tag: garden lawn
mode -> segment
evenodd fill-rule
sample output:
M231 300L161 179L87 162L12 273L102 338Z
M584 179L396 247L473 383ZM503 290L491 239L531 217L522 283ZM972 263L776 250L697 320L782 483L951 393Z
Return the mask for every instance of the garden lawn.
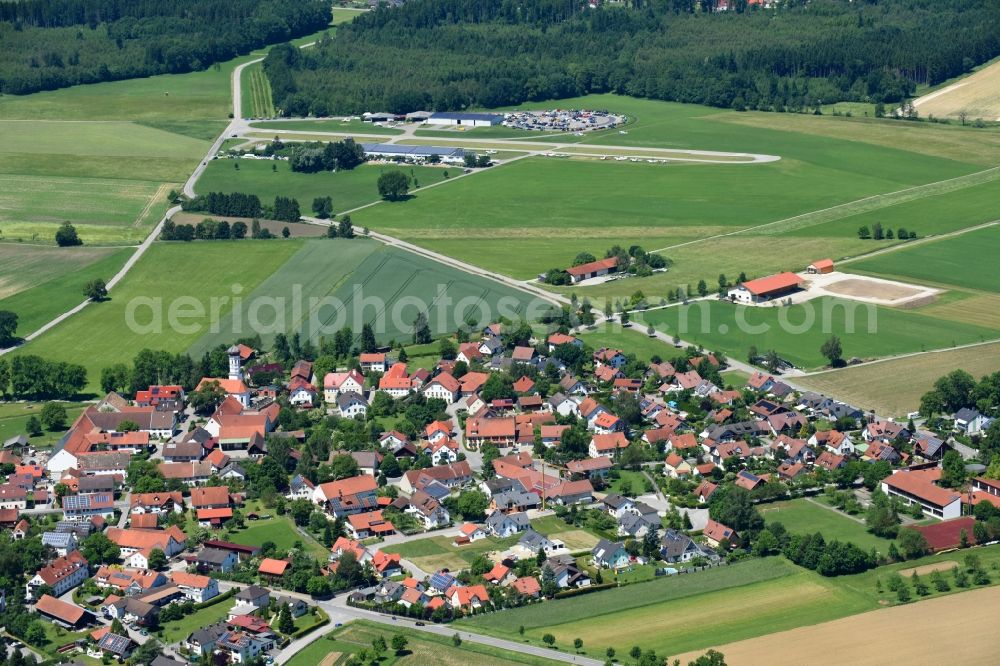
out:
M20 402L0 403L0 442L12 437L23 434L28 435L26 424L32 415L39 416L43 403ZM30 438L31 444L37 448L46 448L55 444L65 433L67 429L61 429L54 431L44 431L42 435ZM85 408L78 403L61 403L66 408L67 416L66 423L68 428Z
M383 343L412 339L412 325L419 312L426 312L432 333L436 335L453 332L473 314L482 322L525 316L534 319L549 307L545 302L489 279L472 275L413 253L362 238L351 240L321 239L306 241L297 253L246 298L248 304L261 297L282 298L282 331L299 330L304 337L329 336L346 323L359 338L364 323L371 323L377 339ZM228 344L235 336L229 331L249 329L251 309L245 307L242 320L234 324L232 318L225 320L219 332L205 336L192 350L198 353L217 344ZM273 339L276 328L258 329L266 343ZM262 316L263 322L272 322L272 309L268 308Z
M286 196L298 199L302 215L312 215L313 198L332 196L334 210L338 213L380 200L376 181L385 171L403 171L421 187L445 180L445 174L456 175L462 171L456 168L399 166L379 164L364 164L352 170L332 172L305 173L293 172L288 161L229 159L219 159L211 162L196 184L196 191L203 194L210 192L239 192L257 194L265 204L270 204L276 196ZM424 193L417 193L414 198L423 197Z
M667 655L852 614L877 607L871 596L841 588L831 581L777 558L767 558L698 573L658 579L654 581L460 621L460 625L470 629L517 640L518 626L525 626L525 635L535 644L546 633L554 634L558 646L571 649L574 638L584 639L584 650L590 657L603 658L606 647L614 647L619 654L627 654L634 644Z
M849 264L848 270L919 282L995 292L1000 292L1000 275L995 269L995 262L1000 253L1000 226L991 226L938 240L931 240ZM994 202L1000 200L1000 185L997 185L991 198Z
M548 516L531 520L532 529L550 538L563 541L570 551L576 552L592 549L601 538L583 528L567 525L563 519L555 516Z
M297 653L287 662L288 666L330 666L339 661L329 658L333 655L350 655L370 647L373 639L380 635L389 643L393 635L400 634L408 639L407 651L398 657L390 649L379 661L380 666L390 666L394 664L409 666L465 666L471 662L485 666L505 666L511 664L525 664L533 666L550 666L561 662L466 641L456 648L450 638L399 626L390 626L368 621L353 621L310 644Z
M454 537L436 536L385 546L381 549L388 553L398 553L404 558L410 560L420 568L426 571L434 571L444 568L455 570L466 568L478 556L490 552L504 550L518 541L520 534L504 539L489 537L461 547L453 545Z
M18 316L18 335L24 337L52 319L75 306L84 300L83 288L91 280L97 278L108 280L119 270L134 250L130 249L95 248L46 248L34 246L11 245L0 245L0 262L3 266L0 284L5 285L0 291L6 295L0 301L0 310L14 311Z
M164 623L158 635L163 644L169 644L184 640L193 632L218 622L225 620L233 604L228 600L224 600L197 611L178 620Z
M767 522L779 522L792 534L813 534L820 531L827 542L834 540L853 543L867 552L873 547L883 554L888 552L890 541L870 533L863 523L863 513L857 520L829 507L807 499L803 498L794 500L760 505L759 510Z
M88 372L88 389L97 393L101 369L116 363L129 361L143 348L163 350L173 353L183 352L209 328L213 298L232 298L234 285L241 285L244 296L280 266L301 247L301 241L261 241L243 240L154 244L127 276L111 293L111 299L103 303L88 305L84 310L12 353L38 355L49 360L83 364ZM183 326L170 326L169 308L180 297L194 300L204 308L204 316L175 320ZM130 327L126 319L131 302L134 314L134 323L142 327ZM228 300L219 304L219 318L227 313L231 304ZM155 313L161 314L159 327L153 318ZM181 301L180 313L191 305Z
M635 318L637 325L653 324L657 329L713 350L720 350L735 358L745 358L750 347L755 346L760 353L773 349L798 367L815 368L826 363L819 349L832 334L841 338L844 358L858 357L867 359L942 348L994 339L999 335L995 329L944 320L910 311L864 305L853 301L824 297L788 307L749 307L713 300L647 312Z
M253 546L260 546L269 541L275 544L276 550L285 551L290 549L299 541L306 550L324 562L329 554L327 549L313 539L303 535L297 531L291 519L287 516L277 516L270 519L266 519L246 522L247 527L232 534L230 538L233 542Z
M609 492L622 494L623 489L628 491L627 495L631 497L647 493L646 486L650 483L646 477L642 472L622 470L618 472L619 476L610 483Z

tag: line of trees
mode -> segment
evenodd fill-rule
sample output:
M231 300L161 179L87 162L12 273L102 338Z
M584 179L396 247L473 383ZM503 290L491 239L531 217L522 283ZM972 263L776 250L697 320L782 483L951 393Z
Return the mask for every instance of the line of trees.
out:
M846 0L792 0L775 9L711 13L713 2L634 0L630 8L602 7L582 11L581 2L542 0L526 6L507 0L427 0L392 9L381 8L355 19L308 51L276 46L264 61L276 108L285 115L356 113L376 109L397 113L419 109L458 110L474 107L496 107L596 93L612 93L737 109L810 111L825 103L847 100L897 104L913 94L917 84L936 84L1000 54L1000 35L989 26L1000 24L1000 7L991 0L896 0L878 3L853 3Z
M237 192L231 193L211 192L205 195L197 196L182 203L182 209L189 212L204 212L232 217L261 218L290 222L298 222L301 217L301 212L298 199L282 196L276 196L272 206L264 206L257 195Z
M910 240L918 238L915 231L900 227L894 232L892 228L884 229L881 223L876 222L870 229L867 225L859 227L857 234L859 239L868 240L866 239L883 240L883 239L892 240L897 238L900 240Z
M0 393L8 398L32 400L67 399L75 397L86 385L87 377L85 368L81 365L47 360L35 355L23 355L10 358L0 358Z
M321 142L313 142L295 145L290 152L289 161L292 171L310 173L321 171L350 170L363 163L365 159L363 148L350 137L343 140L325 143Z
M0 40L5 45L0 54L0 93L23 94L81 84L200 70L260 47L319 31L330 23L331 5L323 0L176 0L168 3L155 0L24 0L0 3Z

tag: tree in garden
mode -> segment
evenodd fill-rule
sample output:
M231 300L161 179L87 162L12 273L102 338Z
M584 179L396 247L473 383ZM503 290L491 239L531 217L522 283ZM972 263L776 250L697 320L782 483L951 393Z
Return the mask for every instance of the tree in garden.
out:
M410 182L410 178L404 172L397 170L391 170L381 174L377 182L377 186L379 194L382 198L391 201L397 201L405 198L409 190Z
M966 475L965 466L965 462L960 454L954 450L948 450L944 455L942 461L942 467L941 484L950 488L960 488L965 481Z
M280 632L287 635L295 631L295 625L287 604L282 606L281 610L279 611L277 627Z
M157 570L161 569L167 565L167 559L164 551L158 548L152 549L148 558L148 564L150 569Z
M360 347L362 353L371 353L376 351L378 346L373 328L369 322L362 325Z
M85 538L80 549L81 553L91 566L114 563L118 562L121 548L103 533L97 532Z
M84 295L90 300L94 302L100 302L106 299L108 293L105 281L99 278L97 278L87 282L84 287Z

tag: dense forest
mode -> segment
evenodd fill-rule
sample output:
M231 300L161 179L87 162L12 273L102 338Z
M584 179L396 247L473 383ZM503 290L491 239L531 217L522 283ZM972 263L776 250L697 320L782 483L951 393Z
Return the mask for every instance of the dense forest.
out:
M21 94L81 84L198 70L265 45L284 41L323 29L331 19L330 4L321 0L88 0L21 0L14 2L0 1L0 93Z
M589 10L583 0L540 0L526 4L512 0L414 0L397 9L382 8L357 18L309 51L275 47L265 62L276 105L285 115L356 113L367 111L457 110L472 107L493 107L604 92L741 109L805 109L817 103L847 100L896 102L912 94L917 83L938 83L1000 54L1000 2L996 0L790 0L776 9L706 13L712 0L633 0L630 7L611 5Z

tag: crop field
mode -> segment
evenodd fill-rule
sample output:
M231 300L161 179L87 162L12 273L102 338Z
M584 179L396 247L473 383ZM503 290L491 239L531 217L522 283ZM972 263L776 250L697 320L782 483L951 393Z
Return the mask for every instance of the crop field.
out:
M85 243L134 242L143 239L154 219L153 211L163 212L167 189L184 180L209 145L205 141L130 122L81 122L2 120L0 126L6 140L0 150L0 229L5 240L20 239L53 243L52 235L59 223L67 220L80 225L79 233Z
M863 666L879 666L889 663L911 664L922 663L959 663L971 666L993 664L997 661L994 646L995 627L981 619L1000 614L1000 589L992 587L907 605L894 607L741 641L713 646L725 655L726 662L734 666L761 663L761 656L766 654L766 663L773 666L798 666L806 663L817 666L833 666L848 663ZM683 664L701 655L699 651L678 656ZM933 622L933 631L913 631L914 627L926 626Z
M886 590L885 577L893 571L906 576L914 567L945 566L960 562L972 551L989 573L993 586L1000 582L996 567L1000 560L1000 546L989 547L958 551L880 567L857 575L826 578L776 557L752 560L693 574L663 578L632 586L461 620L458 625L481 633L538 644L546 632L555 635L559 647L570 650L575 637L583 638L586 656L603 659L606 647L612 646L620 654L625 654L635 645L671 656L747 639L783 632L897 604L895 593ZM971 593L955 594L963 589L953 586L944 593L931 588L930 598L945 597L961 604ZM722 648L729 664L758 663L754 661L730 660L728 651ZM900 608L919 608L929 603L923 601ZM858 625L859 618L851 617L852 627L869 625ZM524 626L524 639L519 636L519 627Z
M134 250L131 249L95 248L55 248L5 244L0 246L0 264L3 268L0 279L0 309L14 312L19 316L18 335L22 337L84 300L83 287L90 280L100 278L106 281L118 271Z
M875 410L880 415L901 417L918 409L921 396L929 390L938 378L957 368L964 369L976 377L1000 371L1000 343L991 343L968 348L942 351L824 372L795 378L797 384L839 399Z
M242 73L243 79L241 87L242 97L242 111L245 116L261 118L273 117L275 113L269 80L263 71L262 63L256 63L245 68Z
M985 121L1000 121L1000 60L995 60L980 67L977 71L950 84L914 100L914 105L922 116L948 117L954 119L960 119L960 114L965 114L967 123L979 118Z
M227 317L218 331L203 338L192 349L199 351L217 344L231 342L237 330L252 331L251 317L258 317L250 304L278 298L274 307L262 308L257 328L266 342L278 331L298 330L306 337L328 336L346 323L358 336L364 323L372 323L377 337L381 342L409 340L412 333L412 324L420 310L426 310L432 332L438 334L454 331L469 315L477 312L480 320L494 320L501 307L510 315L531 314L532 308L543 304L540 300L487 279L473 276L414 254L361 238L349 241L324 239L307 241L297 253L246 297L241 319ZM274 317L275 307L280 325L268 328Z
M643 327L648 323L671 335L677 333L684 340L701 344L708 348L721 350L735 358L745 358L751 345L762 352L773 349L782 357L803 368L817 368L825 362L819 351L822 344L833 334L842 340L844 358L857 357L867 359L936 349L990 340L999 336L997 330L975 325L948 321L910 311L865 305L852 301L826 297L787 307L738 307L727 302L711 300L684 306L670 307L643 313L635 318L637 325Z
M546 633L554 634L558 646L569 647L575 638L583 638L585 652L592 657L603 657L606 647L614 647L619 654L627 654L634 644L666 656L703 648L710 644L759 635L868 610L874 607L874 602L865 596L839 587L814 574L776 558L743 563L696 574L657 580L593 594L460 621L471 630L517 639L519 626L525 626L524 636L534 642Z
M526 664L532 666L554 666L561 662L466 641L455 647L449 637L399 626L391 626L369 621L353 621L304 647L286 663L290 666L329 666L344 663L345 657L370 648L374 639L381 635L388 643L393 635L402 634L408 639L406 651L398 656L390 650L377 661L382 666L465 666L471 662L485 666L508 666L512 664Z
M767 522L778 522L784 525L790 533L799 534L821 532L827 541L837 540L856 544L867 552L873 547L886 554L891 541L871 534L863 523L863 516L856 520L817 502L803 498L790 501L771 503L759 507L761 513Z
M935 241L931 241L854 262L849 265L849 270L884 276L912 280L919 282L994 292L1000 292L1000 275L995 269L995 260L1000 254L1000 225L975 230ZM1000 198L1000 188L996 195Z
M232 298L234 285L241 285L244 294L253 291L259 283L285 263L301 246L301 241L260 241L243 240L196 243L156 243L142 258L123 281L113 290L109 301L89 306L83 311L14 353L36 354L53 361L64 361L83 364L88 370L88 389L97 392L101 368L130 359L143 348L164 350L173 353L183 352L210 328L212 298ZM193 300L205 309L201 317L172 317L177 325L171 325L170 307L172 303L176 313L183 313ZM228 300L217 305L220 319L226 315L231 304ZM129 324L127 316L132 313L134 326Z
M263 202L272 202L275 196L288 196L298 199L303 215L312 215L311 207L314 197L332 196L334 211L341 212L380 200L376 182L384 171L402 170L422 187L445 180L447 174L453 176L462 172L457 168L394 166L379 164L366 164L349 171L306 173L292 172L288 161L218 159L210 163L196 185L198 193L217 192L240 192L257 194ZM415 193L412 200L416 201L430 193Z

